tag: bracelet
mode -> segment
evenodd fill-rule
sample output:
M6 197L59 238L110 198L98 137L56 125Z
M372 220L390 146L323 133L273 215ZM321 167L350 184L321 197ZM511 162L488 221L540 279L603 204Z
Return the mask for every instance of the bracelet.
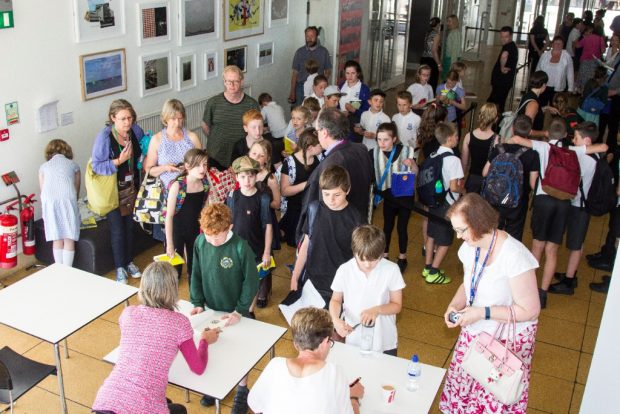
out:
M485 320L490 320L491 317L490 312L490 308L491 307L487 306L485 308Z

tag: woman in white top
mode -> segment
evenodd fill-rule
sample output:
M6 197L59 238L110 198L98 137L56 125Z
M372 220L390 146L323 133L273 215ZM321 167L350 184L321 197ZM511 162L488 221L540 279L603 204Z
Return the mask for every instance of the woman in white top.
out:
M536 70L543 71L547 73L549 79L547 83L547 87L544 93L539 98L540 102L543 107L549 105L555 92L561 92L567 90L573 93L575 89L573 64L571 56L564 48L564 40L559 36L554 36L552 43L552 48L544 52L540 58Z
M539 263L525 246L505 232L497 229L498 213L478 194L470 193L463 196L448 209L447 215L457 236L465 241L457 252L464 268L464 280L447 308L444 317L447 327L453 328L458 326L462 328L457 341L440 402L440 409L443 413L474 412L526 413L527 408L530 372L540 307L535 270ZM463 370L461 365L469 348L474 345L479 333L486 332L493 335L498 325L509 321L510 307L513 307L517 321L514 353L522 360L524 373L523 378L524 386L521 398L513 405L503 405L481 384ZM447 318L451 312L458 312L461 316L454 324Z
M415 79L415 82L406 89L412 94L412 110L416 113L421 116L425 106L434 98L434 93L433 88L430 84L429 81L431 74L431 67L424 64L418 68Z
M352 129L360 123L361 115L369 109L370 89L363 81L363 76L362 69L359 63L353 60L345 61L344 70L345 80L338 85L341 93L339 104L340 110L344 112L348 115L351 128L349 135L349 139L355 142L362 142L363 137Z
M610 40L610 44L606 52L605 57L605 62L607 66L613 67L617 56L620 51L620 38L617 34L613 34Z
M305 414L326 413L359 414L359 400L364 394L364 388L360 382L351 387L339 368L326 360L333 343L331 337L334 328L329 313L325 309L311 308L303 308L296 312L291 321L291 329L294 345L298 352L297 357L291 358L276 357L270 361L250 391L248 398L248 404L253 412L265 414L286 414L290 413Z

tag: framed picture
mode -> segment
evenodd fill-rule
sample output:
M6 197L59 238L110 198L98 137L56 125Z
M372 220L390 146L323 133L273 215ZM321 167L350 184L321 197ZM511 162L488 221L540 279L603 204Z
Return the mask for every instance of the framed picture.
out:
M237 47L231 48L225 50L225 59L224 57L225 66L231 65L235 65L239 67L243 72L247 72L247 46L241 46Z
M281 26L288 24L288 4L289 0L269 0L269 28Z
M219 12L218 5L220 0L179 0L179 44L183 45L189 42L197 42L217 38L219 31L218 18Z
M159 53L141 56L140 60L141 74L141 96L143 97L172 89L171 75L171 52L162 52Z
M73 0L74 4L74 13L75 35L77 42L95 41L113 37L120 36L125 34L125 23L124 0Z
M197 85L197 77L196 54L192 52L188 52L188 53L177 55L177 90L180 91L192 88Z
M274 42L269 42L267 43L259 43L257 50L257 67L261 67L267 65L273 64L274 60L273 61L273 56Z
M232 40L262 34L264 31L264 13L263 0L224 0L224 41Z
M127 90L126 60L125 53L125 49L117 49L108 51L84 55L80 56L80 71L82 98L85 101L96 98Z
M217 52L213 51L208 51L203 54L203 80L209 80L218 77L219 72L218 67L218 59Z
M169 41L171 39L170 30L170 7L169 2L150 2L137 4L138 16L138 46L147 45Z

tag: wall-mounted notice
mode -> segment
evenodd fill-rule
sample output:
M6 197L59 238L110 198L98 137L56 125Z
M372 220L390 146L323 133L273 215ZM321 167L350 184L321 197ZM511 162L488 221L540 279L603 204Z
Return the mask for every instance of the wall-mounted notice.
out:
M37 108L36 113L36 118L37 132L41 133L53 130L58 128L58 100L49 102Z
M18 107L18 103L16 102L13 102L5 104L5 107L6 121L8 125L12 125L16 124L20 122Z

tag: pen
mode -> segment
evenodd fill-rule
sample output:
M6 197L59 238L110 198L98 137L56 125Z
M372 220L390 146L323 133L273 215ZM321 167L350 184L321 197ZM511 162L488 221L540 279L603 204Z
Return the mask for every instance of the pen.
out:
M361 379L361 377L359 377L353 381L350 385L350 387L352 387L356 385Z

